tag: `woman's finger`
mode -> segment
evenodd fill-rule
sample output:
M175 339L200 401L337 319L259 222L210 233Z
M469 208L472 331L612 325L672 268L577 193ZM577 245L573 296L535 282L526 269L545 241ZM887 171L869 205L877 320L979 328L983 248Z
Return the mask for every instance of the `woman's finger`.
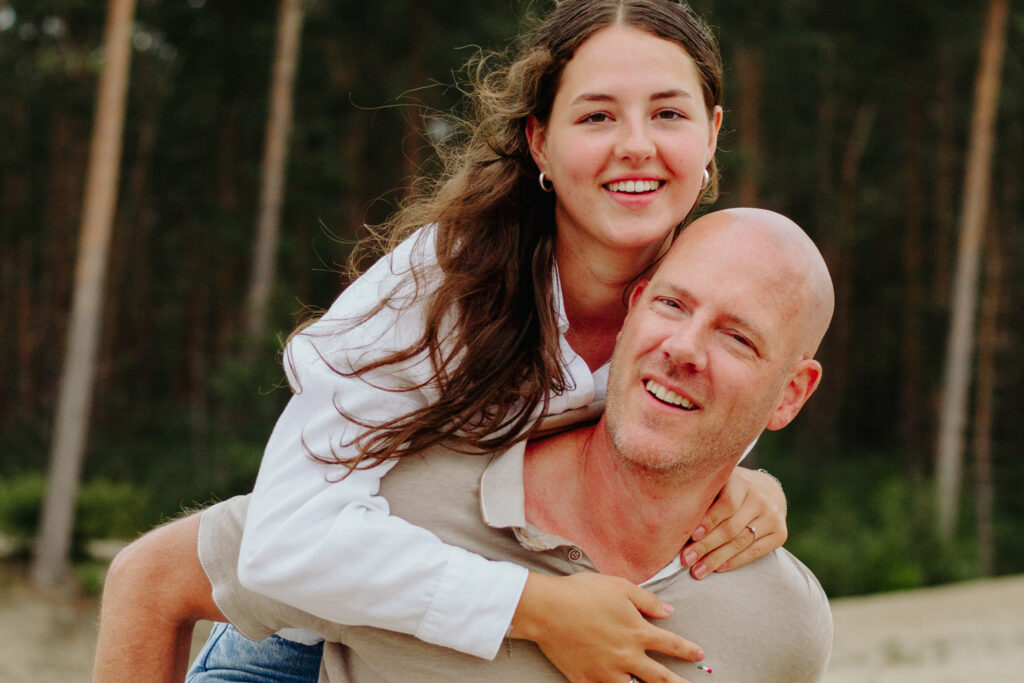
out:
M643 651L654 651L689 661L695 662L700 661L705 657L705 653L699 645L673 632L651 625L650 629L644 634Z
M644 683L689 683L689 681L676 674L661 664L647 657L646 660L639 665L636 670L632 672L633 680L640 681ZM627 683L626 678L621 678L622 683Z
M745 529L739 535L700 558L691 568L691 572L695 578L702 578L715 571L722 571L745 564L766 554L780 545L774 533L756 537L749 529Z

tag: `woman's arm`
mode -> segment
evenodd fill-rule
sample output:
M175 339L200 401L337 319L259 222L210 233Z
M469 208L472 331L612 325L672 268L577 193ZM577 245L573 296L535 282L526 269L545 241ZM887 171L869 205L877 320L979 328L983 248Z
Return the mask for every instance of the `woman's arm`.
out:
M378 424L427 405L436 398L425 384L433 372L426 361L379 368L358 379L339 375L392 350L407 347L422 331L424 288L410 296L412 303L400 309L386 308L358 327L339 330L340 321L366 311L368 306L388 294L412 263L429 264L433 261L431 233L420 233L425 238L409 240L346 289L322 321L292 339L284 363L295 393L277 424L265 452L247 520L238 573L246 588L334 622L369 625L414 635L422 640L490 659L497 653L526 581L527 570L509 563L495 562L445 544L429 532L389 515L388 503L378 495L380 478L390 469L387 465L350 473L341 465L325 465L309 455L351 457L357 453L350 441L366 430L341 414L357 415L361 421ZM419 386L406 392L392 390Z
M345 427L333 401L345 401L344 410L361 415L381 410L381 403L407 407L410 396L368 391L366 387L353 387L335 395L335 383L305 374L301 393L293 397L272 434L252 497L239 559L239 578L246 588L333 622L372 626L414 635L422 640L491 659L500 647L527 578L527 570L508 562L492 562L465 550L442 543L434 534L389 514L388 503L378 495L380 481L390 466L355 471L338 481L347 470L313 461L303 448L325 456Z

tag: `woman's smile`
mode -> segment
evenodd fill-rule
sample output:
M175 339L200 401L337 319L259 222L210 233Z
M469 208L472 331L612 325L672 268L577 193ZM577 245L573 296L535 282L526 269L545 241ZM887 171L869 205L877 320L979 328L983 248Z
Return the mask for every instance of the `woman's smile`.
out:
M579 47L565 70L547 122L532 121L528 131L535 160L555 187L558 240L588 260L623 257L650 262L696 203L704 181L704 173L714 153L721 110L709 112L703 98L699 73L690 55L677 44L632 28L613 26L598 31Z

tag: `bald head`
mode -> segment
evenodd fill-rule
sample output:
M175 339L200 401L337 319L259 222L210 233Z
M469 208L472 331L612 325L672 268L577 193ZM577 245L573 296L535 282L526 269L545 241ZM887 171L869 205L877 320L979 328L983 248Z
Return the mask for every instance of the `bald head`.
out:
M685 229L671 247L659 268L687 268L689 261L714 259L724 277L741 278L750 287L772 288L787 324L793 334L794 351L803 358L813 357L829 325L834 310L834 291L827 267L816 245L797 224L783 215L764 209L736 208L714 212L701 217Z
M649 281L640 282L631 294L629 310L612 357L604 422L611 442L624 463L648 472L713 473L718 477L734 466L743 451L764 429L779 430L791 422L819 384L823 368L813 357L832 316L833 294L828 271L815 245L795 223L774 212L752 209L730 209L706 215L687 227L673 244Z

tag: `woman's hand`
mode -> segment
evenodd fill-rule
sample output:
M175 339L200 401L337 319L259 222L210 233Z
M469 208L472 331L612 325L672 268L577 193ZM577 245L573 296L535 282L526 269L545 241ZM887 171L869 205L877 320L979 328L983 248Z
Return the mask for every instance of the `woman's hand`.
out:
M624 683L634 677L646 682L683 683L687 682L647 655L648 649L691 661L703 660L704 653L700 647L673 633L650 624L642 617L663 618L672 613L672 607L662 602L653 594L622 578L590 573L582 573L558 577L531 572L512 623L511 637L534 641L550 661L573 683Z
M700 579L715 571L726 571L746 564L783 545L788 536L785 495L778 480L764 472L737 466L714 503L692 535L692 542L682 549L682 563L690 568L693 578Z

